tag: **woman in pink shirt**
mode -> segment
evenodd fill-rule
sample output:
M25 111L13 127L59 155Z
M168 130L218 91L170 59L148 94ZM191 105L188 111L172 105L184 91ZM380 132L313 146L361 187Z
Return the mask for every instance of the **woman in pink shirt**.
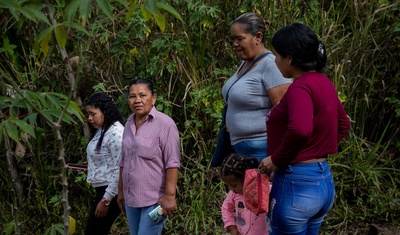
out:
M128 104L133 113L126 121L123 136L120 167L120 177L118 191L118 203L120 208L127 217L130 233L132 235L157 235L161 234L166 218L177 210L177 206L175 197L178 177L178 169L180 165L180 149L179 132L175 123L170 117L163 113L156 110L155 105L157 96L153 89L153 85L148 79L137 79L130 83L128 89ZM164 218L154 222L149 215L150 212L159 206L161 204L162 210L157 210Z
M264 213L257 215L244 207L243 186L245 175L245 170L258 167L258 160L255 158L246 158L245 156L234 153L226 157L223 161L220 170L220 176L224 183L228 185L230 190L221 207L221 211L224 224L224 228L228 230L231 235L266 235L268 234L266 218L266 213Z
M350 128L350 123L333 84L321 71L324 67L327 59L325 46L318 38L313 30L303 24L295 23L279 30L272 38L272 45L276 64L284 77L290 77L294 80L279 103L271 109L267 117L268 157L262 160L260 167L269 172L274 171L273 187L270 196L270 208L268 217L270 234L275 235L289 234L294 235L317 235L326 214L332 208L335 195L335 188L333 178L327 160L329 154L334 154L338 152L338 144L346 135Z

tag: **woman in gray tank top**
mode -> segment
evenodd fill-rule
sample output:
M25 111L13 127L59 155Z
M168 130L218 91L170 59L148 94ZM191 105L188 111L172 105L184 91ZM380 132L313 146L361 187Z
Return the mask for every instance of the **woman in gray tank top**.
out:
M260 161L267 156L266 116L272 106L278 103L290 84L291 79L284 78L275 63L275 57L265 46L266 39L265 38L266 29L264 21L261 16L255 13L245 13L234 20L231 27L231 34L233 41L233 45L238 57L242 62L239 68L235 73L225 84L222 89L222 94L227 105L226 122L226 126L229 131L232 145L235 151L248 157L255 157ZM257 61L261 54L265 56Z

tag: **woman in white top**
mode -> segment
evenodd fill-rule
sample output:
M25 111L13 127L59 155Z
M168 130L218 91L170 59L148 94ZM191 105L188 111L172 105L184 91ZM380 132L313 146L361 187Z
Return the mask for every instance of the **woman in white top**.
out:
M119 111L116 105L109 96L104 93L95 93L85 102L85 106L88 116L88 120L92 127L92 137L87 146L87 155L88 169L87 182L91 184L95 189L96 193L94 201L91 207L86 227L85 235L107 235L111 229L112 225L121 212L117 204L117 200L119 173L119 164L123 130L122 119Z

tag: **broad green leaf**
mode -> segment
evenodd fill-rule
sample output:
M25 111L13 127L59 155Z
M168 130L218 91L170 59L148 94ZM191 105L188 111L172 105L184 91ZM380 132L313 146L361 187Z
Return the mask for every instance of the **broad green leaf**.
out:
M7 135L16 142L20 141L19 140L19 137L17 127L14 123L8 120L4 122L4 124L6 132Z
M52 109L42 110L42 114L47 117L51 116L51 120L54 121L58 121L54 119L59 119L61 117L62 111L60 110ZM70 115L66 114L64 114L63 118L61 120L62 122L66 122L70 124L71 123L77 124Z
M68 99L68 95L67 97L66 95L62 93L52 92L47 92L42 94L46 95L50 95L56 97L58 97L65 100Z
M108 0L96 0L97 4L99 7L103 12L105 14L112 20L113 18L113 9Z
M50 102L48 106L48 108L57 108L61 109L64 107L62 107L60 102L56 97L51 95L45 94L45 96Z
M180 15L174 8L169 5L165 3L157 3L156 5L157 7L162 9L168 12L177 18L177 19L182 20L181 16Z
M46 16L41 12L38 10L34 8L29 7L25 7L19 6L17 9L20 13L30 20L35 22L36 23L40 20L46 23L46 24L50 25L50 23Z
M165 17L161 14L161 12L157 10L156 14L153 14L153 15L155 19L157 24L162 32L166 31L165 30L166 25L166 21Z
M18 8L20 6L17 4L13 2L15 1L0 1L0 8L7 8L11 10L14 10Z
M151 12L147 10L144 6L141 6L141 12L145 20L145 21L149 21L151 17Z
M48 116L48 115L52 116L51 120L58 119L61 117L62 111L60 110L53 109L49 109L47 110L43 110L42 113L43 115ZM72 117L65 113L61 120L63 122L72 123L77 124L73 119Z
M36 120L37 120L38 113L33 113L24 118L24 120L29 122L29 124L33 126L34 125L36 124Z
M20 120L16 119L18 120L14 120L14 122L20 129L21 130L22 130L27 133L31 136L35 138L36 138L33 126L29 125L27 122Z
M68 22L73 22L73 19L76 14L77 11L79 6L80 0L73 0L73 1L69 3L65 10L65 12L67 19Z
M78 105L75 101L70 101L70 102L67 108L67 111L75 116L82 122L84 121L84 115L80 109ZM65 102L60 102L63 103Z
M90 11L91 0L80 0L79 3L79 10L80 15L78 16L82 19L81 20L82 25L85 25L89 15Z
M39 43L44 39L50 35L51 35L52 31L53 33L54 27L53 25L44 30L39 34L40 35L36 37L36 42Z
M53 123L52 123L54 120L53 116L51 115L47 112L45 111L47 110L45 110L41 112L41 115L45 118L46 122L51 122L47 124L51 125L49 126L53 126Z
M74 28L83 33L89 36L91 36L91 34L83 27L82 26L82 25L72 22L70 23L66 22L64 25L67 27L69 27Z
M151 14L154 14L152 15L156 14L156 0L145 0L144 2L144 6L146 9L147 10L151 12Z
M62 25L57 25L55 29L55 34L57 42L60 47L64 49L66 44L67 38L67 33L63 25L61 24Z
M49 49L49 45L48 44L51 38L51 34L54 29L54 26L50 26L50 27L40 33L38 37L36 39L36 43L41 46L40 47L41 51L44 53L44 57L46 57L48 53Z
M67 122L69 124L74 123L72 124L77 124L77 123L70 115L66 114L63 116L63 117L62 121L65 122Z

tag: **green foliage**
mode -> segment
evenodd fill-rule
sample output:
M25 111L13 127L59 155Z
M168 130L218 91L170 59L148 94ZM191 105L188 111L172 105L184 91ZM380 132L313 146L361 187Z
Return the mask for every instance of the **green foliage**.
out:
M304 23L312 27L325 43L329 54L326 72L332 80L352 122L352 129L349 135L341 144L341 153L331 156L330 160L337 187L337 199L334 207L325 220L322 234L350 233L354 224L386 222L399 225L399 211L400 163L398 159L400 142L399 62L400 24L398 2L377 0L367 1L260 1L154 1L142 1L75 0L71 1L51 1L48 6L39 1L0 1L0 11L5 20L1 28L4 33L0 39L1 137L8 136L13 140L11 151L15 154L18 140L26 149L26 154L16 159L21 175L25 199L37 203L22 205L17 214L23 234L60 233L61 211L59 177L60 168L55 155L57 148L50 125L62 116L63 124L62 128L67 162L85 162L87 138L82 134L83 113L79 103L95 91L106 91L117 102L125 120L131 113L126 102L126 86L133 78L144 77L154 80L158 96L157 108L174 118L180 131L181 141L181 166L178 187L179 211L167 221L163 234L220 234L222 230L220 206L226 194L226 189L219 179L217 169L209 168L209 161L215 145L223 104L220 88L234 72L239 62L232 48L229 30L230 23L245 11L256 11L264 17L268 31L266 36L269 41L276 30L295 21ZM68 170L69 196L72 217L77 218L77 234L82 234L94 191L86 182L86 174ZM13 184L8 171L4 168L0 172L0 210L5 212L0 217L0 224L10 235L15 229L13 209L15 193L9 190ZM69 101L71 86L66 76L65 62L76 61L70 65L72 73L79 78L74 91L81 100ZM122 234L127 232L126 218L120 217L114 226L112 234ZM64 62L61 58L58 48L64 48L70 56ZM52 15L57 23L47 20L47 15ZM6 165L6 157L0 157L0 163Z

